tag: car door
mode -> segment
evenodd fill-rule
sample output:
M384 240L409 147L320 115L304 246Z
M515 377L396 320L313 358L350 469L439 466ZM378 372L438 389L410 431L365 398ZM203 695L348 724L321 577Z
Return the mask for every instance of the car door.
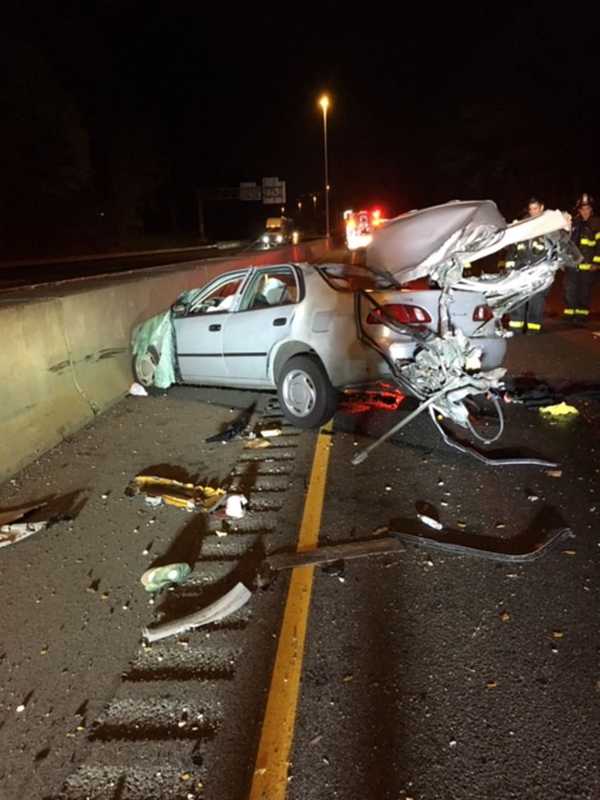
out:
M213 383L221 383L226 375L223 346L223 329L226 321L237 304L248 270L220 276L197 294L189 305L175 311L173 321L175 330L178 365L183 382L194 383L202 382Z
M224 360L229 384L254 386L269 385L267 367L269 354L275 344L288 336L296 307L301 298L301 286L299 273L290 265L257 269L249 281L240 301L238 310L227 318L223 336Z

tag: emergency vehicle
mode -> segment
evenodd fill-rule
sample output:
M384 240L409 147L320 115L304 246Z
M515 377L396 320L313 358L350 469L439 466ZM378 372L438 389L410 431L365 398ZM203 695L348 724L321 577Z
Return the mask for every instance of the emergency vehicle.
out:
M381 215L380 209L354 211L350 209L344 212L346 243L348 250L354 250L366 247L371 243L374 230L384 221Z

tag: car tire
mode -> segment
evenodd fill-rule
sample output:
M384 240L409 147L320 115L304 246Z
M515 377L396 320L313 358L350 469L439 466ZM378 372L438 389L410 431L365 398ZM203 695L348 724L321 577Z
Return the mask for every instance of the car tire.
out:
M336 409L339 394L332 385L325 369L317 357L310 355L299 355L291 358L286 362L277 380L277 388L279 401L284 417L296 427L307 429L319 427L332 418Z
M150 346L145 353L135 354L133 361L133 371L136 381L146 388L151 388L154 384L155 373L160 357L157 351L154 347Z

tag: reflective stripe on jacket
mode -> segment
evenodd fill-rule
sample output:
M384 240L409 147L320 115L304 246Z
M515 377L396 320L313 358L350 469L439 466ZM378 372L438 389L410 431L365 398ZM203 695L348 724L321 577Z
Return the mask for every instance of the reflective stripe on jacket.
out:
M579 271L588 271L600 268L600 217L596 216L592 216L589 220L585 221L580 217L575 217L572 230L572 238L574 243L578 248L582 256L582 260L578 267Z

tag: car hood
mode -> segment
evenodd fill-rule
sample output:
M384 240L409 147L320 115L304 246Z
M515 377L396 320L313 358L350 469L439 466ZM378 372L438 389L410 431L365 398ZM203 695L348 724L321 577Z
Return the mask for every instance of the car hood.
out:
M403 283L425 277L431 277L442 285L451 285L460 279L465 265L518 241L523 241L570 227L570 219L560 211L547 211L538 217L508 225L493 200L477 201L457 201L410 212L388 221L374 233L372 242L366 249L366 264L372 271L393 278L396 283Z

